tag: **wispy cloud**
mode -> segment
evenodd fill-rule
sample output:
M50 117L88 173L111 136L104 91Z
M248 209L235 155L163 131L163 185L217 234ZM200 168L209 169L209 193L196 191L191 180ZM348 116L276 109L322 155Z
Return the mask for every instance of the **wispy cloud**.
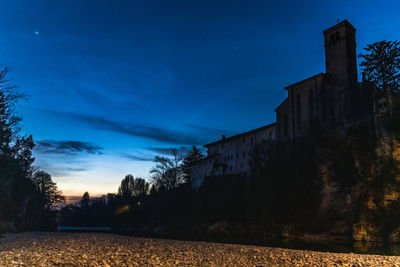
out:
M214 135L218 134L220 135L224 134L224 135L228 136L236 134L234 131L225 129L220 129L209 127L198 125L197 125L190 123L186 123L185 126L190 129L200 134L210 135L210 134Z
M44 111L56 116L63 116L87 124L96 129L109 131L132 136L146 138L155 141L172 145L201 145L208 142L217 135L221 133L230 133L230 131L225 131L198 126L190 124L184 125L188 130L183 130L179 131L148 125L129 123L111 120L100 117L80 114L48 110Z
M166 155L168 156L173 155L173 149L176 149L178 153L182 154L186 154L191 148L192 147L186 147L182 146L178 148L174 148L156 147L149 147L148 150L161 154Z
M40 155L36 155L36 159L34 164L36 168L49 172L52 176L59 177L70 177L74 175L79 172L84 172L89 170L90 166L84 161L69 157L68 159L62 158L63 159L57 158L51 158L43 157L39 154ZM62 154L52 154L55 155L62 156Z
M69 141L71 140L64 141L46 140L38 141L35 149L37 153L46 154L53 154L74 155L79 153L98 154L102 154L102 149L101 147L88 142L76 141Z
M140 156L127 153L120 153L119 155L124 158L125 158L135 161L154 161L154 157L146 156Z

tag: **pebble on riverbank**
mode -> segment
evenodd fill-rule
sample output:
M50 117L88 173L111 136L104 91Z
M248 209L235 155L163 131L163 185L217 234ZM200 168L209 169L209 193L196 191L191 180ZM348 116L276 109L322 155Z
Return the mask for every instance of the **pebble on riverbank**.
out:
M265 247L201 242L140 238L98 233L49 233L31 232L18 234L7 234L5 238L1 240L0 253L0 266L400 266L400 256L365 255L338 253L328 253Z

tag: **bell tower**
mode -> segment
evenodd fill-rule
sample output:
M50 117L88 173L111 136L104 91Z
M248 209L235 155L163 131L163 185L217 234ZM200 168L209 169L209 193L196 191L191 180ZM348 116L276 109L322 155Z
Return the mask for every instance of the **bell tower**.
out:
M355 33L356 29L346 20L341 22L324 31L325 51L326 72L329 83L333 85L349 88L357 83L357 73L356 50Z

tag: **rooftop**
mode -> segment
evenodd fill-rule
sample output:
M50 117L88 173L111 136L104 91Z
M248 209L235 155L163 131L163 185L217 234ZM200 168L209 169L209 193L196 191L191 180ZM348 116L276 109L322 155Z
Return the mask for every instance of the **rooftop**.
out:
M324 77L325 74L324 73L320 73L316 75L315 75L300 81L285 87L284 89L288 90L289 89L295 87L296 87L307 82L321 77L321 78Z
M236 135L223 139L221 139L217 141L204 145L204 147L209 147L209 146L230 141L237 138L250 134L263 130L269 128L275 127L276 123L272 123L267 125L266 125L256 129L242 133Z
M283 102L280 103L282 104L279 104L279 106L275 108L275 111L277 111L280 107L286 103L287 103L288 99L288 98L287 96Z

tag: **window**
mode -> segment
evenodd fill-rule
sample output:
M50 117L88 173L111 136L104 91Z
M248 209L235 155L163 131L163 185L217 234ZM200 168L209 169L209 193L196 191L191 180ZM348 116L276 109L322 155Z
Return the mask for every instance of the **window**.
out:
M245 138L243 138L243 144L245 142Z
M239 157L239 153L236 154L236 159L240 158Z
M243 157L246 157L246 152L243 152Z
M269 140L273 139L272 138L272 131L270 131L269 134Z
M335 40L335 35L332 33L330 36L331 42L334 42Z
M281 130L280 124L281 126L283 122L281 120L281 115L279 111L277 114L277 121L279 126L278 130L277 134L278 132L278 138L281 139L282 137L282 132L281 134L282 128Z
M288 139L288 118L287 114L284 114L283 117L283 131L284 139Z
M309 107L309 118L310 120L313 119L314 115L314 99L313 90L310 90L309 93L308 101Z
M336 125L335 111L335 107L334 107L333 103L330 102L329 105L330 120L332 128L333 127L337 126Z
M300 131L301 129L301 99L299 94L297 94L296 99L296 111L297 119L296 117L297 122L297 126Z
M243 168L243 162L241 165L241 168Z
M332 43L338 40L340 35L339 32L339 31L336 32L331 34L330 37Z
M321 114L322 120L326 120L327 118L327 106L326 95L325 90L321 90L319 94L319 100L321 104Z
M233 168L231 165L230 168L231 172Z
M251 137L251 145L254 145L254 139L255 138Z

